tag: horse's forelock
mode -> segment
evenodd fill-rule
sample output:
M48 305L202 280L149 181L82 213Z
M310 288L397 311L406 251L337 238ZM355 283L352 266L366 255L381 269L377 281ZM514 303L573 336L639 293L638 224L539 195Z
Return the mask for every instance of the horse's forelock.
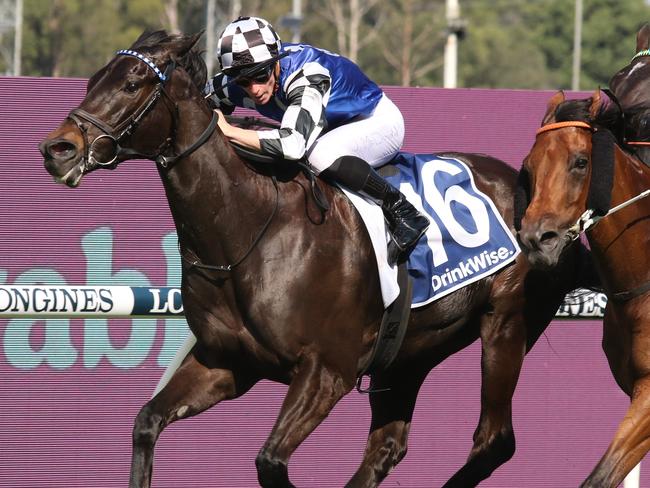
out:
M590 114L591 98L586 99L574 100L567 100L559 104L556 108L554 116L556 122L573 121L580 121L589 123L593 122Z
M567 100L557 106L554 116L556 122L571 121L579 121L586 122L596 127L607 129L617 134L622 121L620 109L615 103L609 102L609 99L601 105L598 112L595 117L591 115L590 110L592 102L592 97L587 99Z

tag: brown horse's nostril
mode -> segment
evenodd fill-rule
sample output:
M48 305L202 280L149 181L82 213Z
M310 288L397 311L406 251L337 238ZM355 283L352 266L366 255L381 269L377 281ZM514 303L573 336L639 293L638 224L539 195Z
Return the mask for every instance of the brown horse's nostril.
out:
M58 140L48 140L44 141L39 145L39 149L44 158L63 160L67 160L77 155L77 148L75 144L66 140L60 139Z
M519 232L519 239L522 245L530 251L539 251L545 249L551 249L556 246L560 235L555 231L538 228L534 229L523 230Z
M558 233L554 231L546 231L541 233L541 235L539 238L539 242L541 247L547 247L551 245L555 245L556 242L559 237Z

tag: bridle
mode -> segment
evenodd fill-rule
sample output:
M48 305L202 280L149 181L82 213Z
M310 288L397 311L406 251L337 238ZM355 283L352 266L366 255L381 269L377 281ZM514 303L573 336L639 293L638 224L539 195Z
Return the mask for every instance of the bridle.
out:
M589 230L601 220L644 198L650 196L650 189L647 189L639 194L629 199L610 209L603 215L598 214L593 208L588 208L578 219L575 224L568 228L565 237L567 243L573 242L579 238L581 234ZM548 124L537 129L536 136L543 133L561 128L574 127L584 129L590 131L593 135L597 130L595 127L588 123L580 121L565 121ZM630 290L615 292L608 291L607 295L611 298L617 301L623 302L642 295L650 291L650 281Z
M617 212L643 198L650 196L650 189L644 191L628 200L610 209L603 215L599 215L592 209L588 209L583 213L575 224L568 229L567 234L567 240L574 241L579 238L580 234L585 232L591 228L602 219ZM565 121L561 122L551 123L541 127L536 131L536 135L561 128L574 127L584 129L594 133L597 129L588 123L581 121Z
M152 154L144 154L120 144L136 131L141 121L153 108L159 99L164 98L166 105L172 114L172 120L175 124L178 112L177 106L164 87L177 65L172 60L162 72L153 61L140 53L130 50L120 50L115 54L135 57L146 64L156 74L158 81L154 89L144 102L128 117L115 127L112 126L86 111L79 108L73 109L67 117L74 122L80 130L84 138L85 152L81 170L83 175L99 167L114 167L122 161L129 159L145 159L155 161L164 168L167 168L178 160L190 154L207 141L217 127L218 115L213 111L210 123L194 143L179 154L170 156L164 154L172 145L173 137L168 137ZM102 161L96 158L96 145L105 139L112 144L113 150L112 157L107 161ZM88 122L102 132L89 143L88 131ZM173 125L172 134L177 130Z
M130 50L119 50L116 55L125 55L135 57L146 64L156 75L159 80L153 91L137 110L116 127L112 127L91 114L79 108L72 110L68 116L77 126L83 134L86 152L82 166L82 175L98 167L113 167L123 160L134 158L146 159L155 161L164 168L168 168L177 161L193 152L209 139L218 124L218 114L212 110L212 118L209 124L195 142L184 150L180 154L169 156L163 154L171 145L173 141L173 136L166 139L153 154L143 154L128 148L123 147L120 142L132 135L145 115L150 112L158 100L163 96L175 122L178 113L177 105L167 92L165 86L176 66L172 60L162 72L153 61L138 52ZM279 190L277 180L274 176L273 181L276 192L276 199L275 206L267 220L244 255L232 264L224 265L212 265L201 263L199 259L191 259L187 257L179 241L179 250L181 257L189 266L203 269L229 272L242 263L250 254L264 235L279 208ZM94 146L103 139L107 139L114 144L114 153L109 161L100 161L94 157ZM91 124L103 132L89 144L87 135L88 127L86 122ZM171 131L175 134L175 124ZM173 103L173 109L168 105Z

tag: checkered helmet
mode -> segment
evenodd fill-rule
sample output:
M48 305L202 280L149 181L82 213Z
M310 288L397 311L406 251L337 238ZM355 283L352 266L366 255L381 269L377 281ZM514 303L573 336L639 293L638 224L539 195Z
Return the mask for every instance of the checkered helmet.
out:
M269 22L263 19L255 17L240 17L224 28L217 45L217 57L224 72L231 71L253 66L257 64L277 58L281 47L281 40Z

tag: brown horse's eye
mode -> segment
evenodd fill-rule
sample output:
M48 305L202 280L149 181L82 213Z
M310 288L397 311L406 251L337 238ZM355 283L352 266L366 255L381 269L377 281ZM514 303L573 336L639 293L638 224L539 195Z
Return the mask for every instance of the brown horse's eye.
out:
M137 91L138 90L138 86L136 83L132 82L128 82L125 88L126 91L130 93L133 93Z
M577 169L584 169L587 167L588 163L588 159L585 157L579 157L575 159L574 163L574 167Z

